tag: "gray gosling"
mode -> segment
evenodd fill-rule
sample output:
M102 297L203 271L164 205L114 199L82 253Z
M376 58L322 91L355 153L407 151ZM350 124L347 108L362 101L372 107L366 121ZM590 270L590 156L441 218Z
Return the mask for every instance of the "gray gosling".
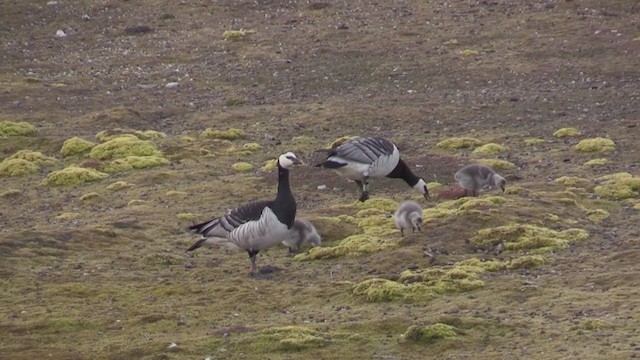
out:
M505 178L496 173L493 169L487 166L476 164L472 164L464 167L454 174L455 179L465 191L465 196L478 196L481 190L487 188L500 187L504 193L505 190L506 182Z
M421 231L421 228L423 220L423 214L422 207L416 202L411 200L407 200L402 202L398 207L394 215L396 226L400 229L402 237L404 237L404 229L412 229L412 234L416 230Z
M286 239L282 243L288 247L290 253L296 253L300 251L302 245L307 244L311 244L313 247L320 246L322 240L320 235L312 223L305 219L301 218L296 218L293 226Z

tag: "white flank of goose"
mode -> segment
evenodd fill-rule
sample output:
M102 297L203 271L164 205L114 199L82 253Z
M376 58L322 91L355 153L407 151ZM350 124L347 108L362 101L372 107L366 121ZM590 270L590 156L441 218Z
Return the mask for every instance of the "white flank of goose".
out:
M421 229L423 218L423 211L421 206L416 202L411 200L407 200L402 202L398 207L394 215L396 225L400 229L402 237L404 234L404 229L412 229L412 233L416 230L421 231Z
M236 246L247 251L251 260L250 275L256 274L256 256L259 251L280 244L289 234L293 226L297 209L295 200L290 188L289 177L289 167L302 163L292 152L288 152L278 157L278 188L277 195L274 200L253 201L234 209L230 210L224 215L199 224L191 225L189 229L203 236L186 251L192 251L204 245L219 243L221 237Z
M282 243L288 247L290 253L298 252L303 244L310 244L313 246L320 246L321 242L321 237L312 223L305 219L297 218L287 238Z
M481 190L487 187L491 188L496 187L500 187L504 193L506 182L505 178L499 175L491 168L487 166L476 164L472 164L464 167L455 173L454 177L455 179L465 191L465 196L478 196Z
M401 158L400 153L396 145L386 139L378 137L362 137L344 143L333 149L323 149L318 151L328 152L326 160L316 166L332 169L341 176L356 182L361 192L359 201L366 201L369 197L369 178L378 178L385 177L402 179L417 192L421 194L428 200L429 196L427 185L424 179L415 175Z

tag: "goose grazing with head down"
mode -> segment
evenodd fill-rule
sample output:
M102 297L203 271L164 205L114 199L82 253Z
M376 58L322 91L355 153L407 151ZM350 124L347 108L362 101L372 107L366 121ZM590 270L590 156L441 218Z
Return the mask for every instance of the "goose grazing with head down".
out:
M401 231L401 235L404 236L404 229L412 229L412 233L416 230L421 231L421 229L423 218L423 211L421 206L416 202L411 200L407 200L402 202L398 207L394 215L396 225Z
M334 149L317 150L328 152L326 160L316 166L332 169L341 176L356 182L361 192L359 201L366 201L369 197L369 179L385 177L402 179L417 192L421 194L428 199L429 195L427 184L424 179L415 175L401 158L400 153L396 145L386 139L379 137L361 137L343 143Z
M256 256L259 251L280 244L289 234L294 224L296 212L296 202L290 188L289 179L289 167L302 163L292 152L288 152L278 157L278 187L277 194L274 200L253 201L234 209L230 210L224 215L199 224L190 226L189 229L203 236L186 251L192 251L204 245L214 244L223 238L237 247L246 250L249 255L251 263L250 275L256 274Z
M455 173L454 177L455 179L465 191L465 196L478 196L481 190L486 187L500 187L504 193L506 182L505 178L499 175L491 168L487 166L476 164L472 164L464 167Z
M287 238L282 243L288 247L290 253L298 252L303 244L308 243L315 247L316 246L320 246L321 242L321 237L312 223L305 219L297 218Z

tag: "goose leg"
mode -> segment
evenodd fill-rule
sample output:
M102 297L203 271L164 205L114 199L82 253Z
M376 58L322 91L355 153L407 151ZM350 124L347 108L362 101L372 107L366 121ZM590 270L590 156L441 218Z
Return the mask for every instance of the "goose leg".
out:
M256 261L256 256L258 252L258 250L247 250L247 251L249 255L251 264L249 274L250 276L254 276L257 272Z
M404 229L401 228L400 231L401 229L401 236L404 237Z

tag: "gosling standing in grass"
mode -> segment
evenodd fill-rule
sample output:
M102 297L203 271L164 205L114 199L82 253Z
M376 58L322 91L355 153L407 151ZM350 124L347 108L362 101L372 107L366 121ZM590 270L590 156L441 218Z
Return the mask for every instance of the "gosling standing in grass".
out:
M491 168L487 166L476 164L472 164L464 167L455 173L454 177L461 187L465 189L465 196L478 196L482 189L487 188L500 187L504 193L506 182L505 178L499 175Z
M404 229L412 229L412 234L416 230L421 231L421 228L423 220L423 211L421 206L416 202L411 200L407 200L402 202L398 207L394 215L396 226L400 229L402 237L404 237Z
M361 137L343 143L334 149L322 149L317 151L328 152L326 160L316 166L332 169L339 175L356 182L361 192L359 200L363 202L369 198L369 179L386 177L402 179L416 191L428 199L429 193L425 180L415 175L408 166L401 158L398 148L389 140L379 137Z
M290 253L299 252L302 245L305 244L310 244L315 247L321 245L321 237L312 223L305 219L300 218L296 218L293 226L287 238L282 243L288 247Z
M280 244L289 234L294 224L296 212L296 202L290 188L289 177L289 168L302 162L292 153L288 152L278 157L278 187L277 194L274 200L253 201L229 211L223 215L199 224L191 225L189 229L203 236L198 240L186 251L192 251L204 245L219 243L221 238L241 249L245 249L250 257L251 264L249 274L253 275L257 272L256 263L256 257L259 251Z

